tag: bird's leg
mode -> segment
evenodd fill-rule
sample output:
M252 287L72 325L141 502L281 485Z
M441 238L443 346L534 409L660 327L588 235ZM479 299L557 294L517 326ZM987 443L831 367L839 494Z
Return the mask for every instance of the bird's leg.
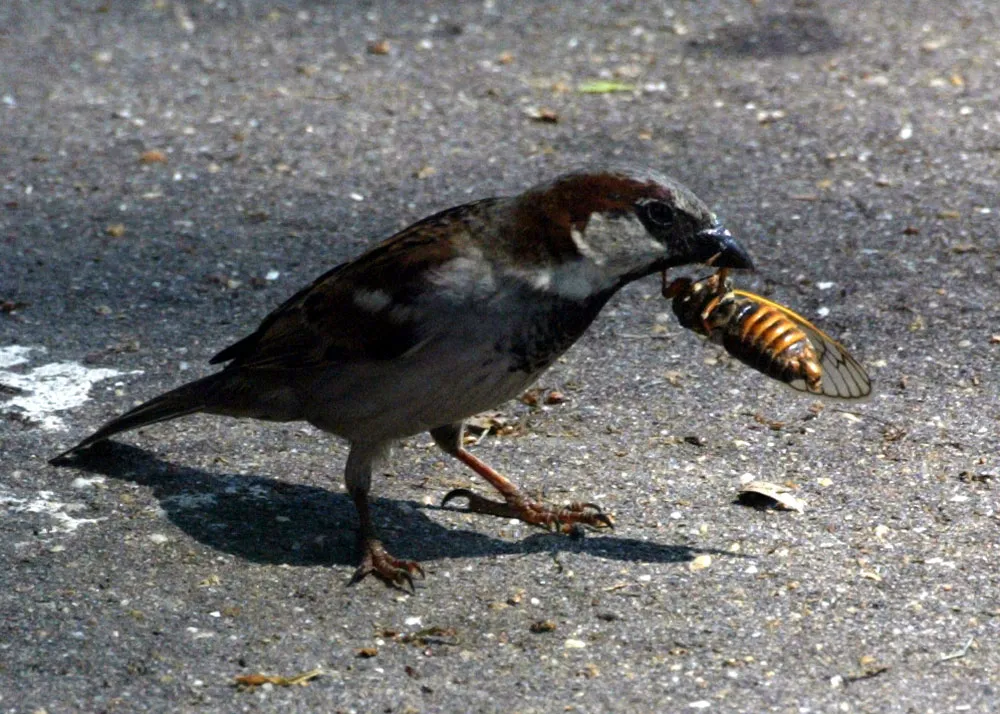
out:
M345 472L347 487L354 501L360 521L359 536L359 546L362 555L361 562L350 580L351 584L358 582L368 575L373 574L388 584L401 589L408 585L410 590L414 591L413 576L418 574L423 578L424 573L419 563L396 558L389 553L379 538L371 518L368 497L373 462L386 450L382 444L372 448L359 444L352 444Z
M437 428L430 433L441 448L469 467L493 486L503 498L503 502L489 500L467 489L455 489L446 494L442 502L442 507L455 498L466 498L467 504L466 511L516 519L551 530L573 533L577 533L577 524L587 525L596 528L613 528L613 518L603 512L599 506L592 503L574 502L560 508L549 506L529 498L504 476L463 448L461 444L462 424Z
M370 516L367 492L358 492L353 495L360 520L359 544L363 559L350 580L352 584L360 581L369 574L374 574L388 584L402 589L405 584L411 591L415 590L412 577L419 574L422 578L424 573L419 563L396 558L389 553L377 535Z

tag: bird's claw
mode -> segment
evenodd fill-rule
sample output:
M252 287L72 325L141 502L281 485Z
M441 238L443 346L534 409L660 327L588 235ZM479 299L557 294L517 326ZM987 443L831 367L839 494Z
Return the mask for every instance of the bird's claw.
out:
M575 502L561 508L552 507L529 499L519 492L512 494L503 502L494 501L483 497L468 489L454 489L445 495L441 502L442 508L455 498L466 498L468 503L465 509L456 509L471 513L477 513L515 519L550 530L575 535L580 535L579 525L586 525L598 529L606 528L613 529L615 520L595 503Z
M453 509L473 513L477 513L510 518L520 518L519 514L509 503L493 501L481 496L470 490L462 488L463 489L454 489L446 494L441 501L441 506L444 507L455 498L467 498L467 505L465 509Z
M587 524L597 528L614 528L614 518L609 514L604 513L602 508L597 504L586 502L588 503L572 503L564 509L576 513L580 513L586 516ZM589 523L591 519L595 523Z
M412 594L416 592L413 580L413 575L425 576L423 569L417 562L395 558L385 548L381 541L376 538L363 538L361 546L363 553L361 563L355 571L350 581L351 585L361 581L369 574L373 574L388 585Z

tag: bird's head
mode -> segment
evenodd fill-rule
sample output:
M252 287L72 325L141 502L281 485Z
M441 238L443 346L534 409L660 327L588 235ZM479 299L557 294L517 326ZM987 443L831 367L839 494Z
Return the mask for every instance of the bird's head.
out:
M548 240L535 243L536 250L549 252L549 256L537 255L539 259L551 258L562 263L580 260L591 263L615 289L638 278L673 267L695 263L707 263L719 268L753 269L753 262L749 255L702 201L679 182L649 169L614 168L570 173L528 191L517 198L525 223L544 228Z

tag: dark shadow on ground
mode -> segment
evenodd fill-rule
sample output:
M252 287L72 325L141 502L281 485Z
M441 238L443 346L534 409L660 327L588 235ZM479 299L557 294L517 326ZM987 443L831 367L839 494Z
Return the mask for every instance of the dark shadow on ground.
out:
M843 41L828 20L818 12L798 12L759 14L754 22L728 26L715 30L711 39L693 39L691 47L697 50L717 53L724 56L761 58L816 54L834 50L843 46Z
M357 520L353 504L345 493L333 493L324 489L255 476L218 473L170 464L136 447L107 441L59 464L149 487L171 521L193 538L209 546L253 562L302 566L357 565L355 532ZM729 552L662 544L604 534L579 539L540 531L518 541L507 541L472 531L446 529L426 516L427 506L417 502L379 498L373 504L376 523L389 549L398 557L425 562L439 559L547 552L575 552L622 561L672 563L688 562L701 552L731 556Z

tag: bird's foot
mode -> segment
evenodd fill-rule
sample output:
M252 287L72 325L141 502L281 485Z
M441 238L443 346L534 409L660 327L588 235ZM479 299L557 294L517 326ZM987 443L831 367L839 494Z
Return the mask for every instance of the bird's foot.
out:
M382 543L378 538L370 537L361 537L362 560L351 579L350 584L357 583L368 575L373 574L387 584L398 589L414 593L415 589L412 576L418 575L423 578L424 572L418 562L395 558L387 551Z
M612 516L603 512L599 506L592 503L574 502L560 508L550 506L528 498L518 491L506 496L504 502L493 501L477 494L468 489L454 489L443 497L441 505L445 507L452 499L463 498L467 499L467 507L463 511L516 519L554 531L572 534L582 534L578 525L584 525L599 529L614 527L614 520Z

